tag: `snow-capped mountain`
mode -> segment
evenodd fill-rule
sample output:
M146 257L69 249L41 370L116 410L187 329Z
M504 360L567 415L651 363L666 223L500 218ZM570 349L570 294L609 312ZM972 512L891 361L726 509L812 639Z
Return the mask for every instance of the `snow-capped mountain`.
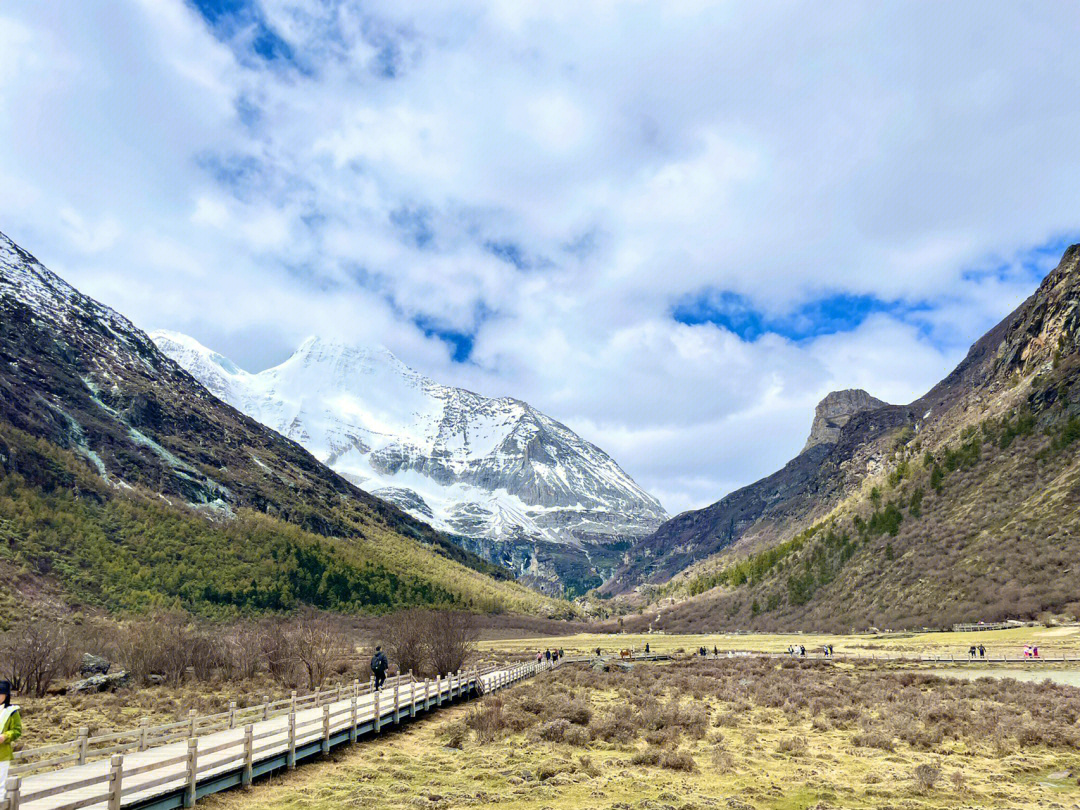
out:
M435 382L407 367L385 348L361 348L309 337L284 364L252 374L191 338L174 332L159 331L151 334L155 344L222 400L300 444L354 483L441 529L466 538L467 545L552 590L578 593L608 577L629 542L653 532L667 516L659 503L643 490L602 450L522 401L511 398L490 398Z

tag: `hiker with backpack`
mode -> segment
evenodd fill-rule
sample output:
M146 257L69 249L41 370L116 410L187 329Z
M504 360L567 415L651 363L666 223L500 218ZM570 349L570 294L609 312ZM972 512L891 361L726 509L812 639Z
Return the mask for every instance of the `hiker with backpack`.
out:
M375 691L380 690L385 680L389 664L388 659L384 652L381 650L381 646L376 646L375 653L371 659L370 666L374 676L374 687Z

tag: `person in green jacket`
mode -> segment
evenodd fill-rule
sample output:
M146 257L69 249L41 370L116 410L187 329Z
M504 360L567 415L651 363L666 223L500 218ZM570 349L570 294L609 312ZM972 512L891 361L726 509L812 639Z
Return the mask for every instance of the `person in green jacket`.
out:
M6 785L9 769L14 756L12 745L22 734L22 727L19 706L11 703L11 683L6 680L0 680L0 695L3 699L3 703L0 709L0 799L6 794Z

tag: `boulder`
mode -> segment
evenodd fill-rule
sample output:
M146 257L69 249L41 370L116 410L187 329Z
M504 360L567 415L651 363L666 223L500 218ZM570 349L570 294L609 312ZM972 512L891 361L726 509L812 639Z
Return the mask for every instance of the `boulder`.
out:
M68 687L68 693L87 693L111 691L129 686L132 679L130 673L122 670L111 674L97 674L75 682Z
M80 673L84 679L94 675L102 675L107 674L111 664L109 660L101 656L85 653L82 658L82 662L80 668Z

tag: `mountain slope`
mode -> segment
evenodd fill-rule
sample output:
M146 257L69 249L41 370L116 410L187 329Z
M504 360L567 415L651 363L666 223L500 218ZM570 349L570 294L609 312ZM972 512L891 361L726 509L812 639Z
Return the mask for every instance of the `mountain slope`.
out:
M253 375L187 336L161 330L151 335L156 344L222 400L302 445L349 480L443 530L464 538L464 542L490 559L509 566L531 582L573 594L599 584L611 571L619 553L632 541L653 531L666 516L661 506L599 449L526 403L510 398L490 399L462 389L440 385L407 367L384 348L359 348L313 338L306 340L292 357L275 367Z
M48 525L84 512L85 528L102 532L121 549L134 554L138 538L127 530L153 513L147 501L164 504L185 520L217 521L208 547L224 554L241 554L229 546L230 530L221 529L220 522L239 515L246 543L268 530L281 536L264 547L291 554L282 544L290 537L317 557L333 558L357 573L373 565L412 582L393 588L384 605L425 599L414 584L425 580L439 601L465 602L481 595L486 605L546 612L559 609L516 584L492 580L504 574L424 524L346 482L298 446L216 399L121 315L77 292L4 236L0 235L0 426L4 427L1 466L9 496L7 516L1 516L10 554L23 565L37 565L23 553L31 547L45 555L38 566L70 586L80 575L62 562L66 553L77 558L79 536L49 534ZM126 515L132 524L110 526L106 517L122 498L139 513ZM38 515L18 514L20 503L39 490ZM158 556L143 562L163 569L183 561ZM87 487L95 494L88 500L108 510L87 512ZM377 548L382 544L399 549L397 557L387 557ZM188 592L186 602L198 609L202 596ZM360 608L363 604L342 593L341 604ZM105 485L90 485L87 471ZM394 560L407 560L416 566L410 570ZM52 538L41 547L42 531Z
M1073 566L1080 549L1080 323L1080 247L1073 246L1028 300L972 346L966 358L940 383L909 406L881 406L852 416L782 510L762 509L716 554L674 575L659 591L666 607L641 622L656 621L667 630L730 627L847 630L869 626L942 626L951 622L1033 617L1043 612L1080 616ZM695 539L720 536L729 524L731 496L703 511L671 520L696 527ZM770 478L746 489L773 490ZM656 535L672 531L666 523Z
M655 533L636 544L626 553L624 563L603 590L609 593L623 592L642 582L662 582L691 565L743 540L768 534L793 516L824 514L842 488L840 471L836 469L835 460L846 451L838 445L844 437L842 426L854 422L850 431L863 438L892 429L906 412L888 406L863 391L832 392L817 406L815 420L805 448L798 456L774 474L734 492L708 507L683 513L662 524ZM859 421L860 415L873 414Z

